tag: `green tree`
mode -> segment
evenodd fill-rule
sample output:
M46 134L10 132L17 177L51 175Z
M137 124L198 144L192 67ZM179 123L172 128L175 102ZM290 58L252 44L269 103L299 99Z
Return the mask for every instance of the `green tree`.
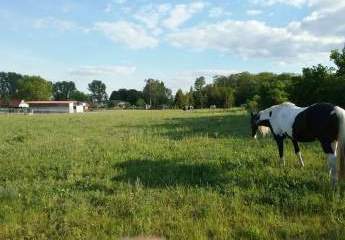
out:
M76 90L72 92L70 96L70 99L73 100L83 102L88 102L90 100L90 96L83 92Z
M186 93L186 96L180 88L176 93L175 96L174 103L176 107L182 109L186 106L188 105L188 97Z
M23 76L19 74L10 72L0 72L0 98L6 100L8 100L16 96L18 91L18 85L19 81L23 78Z
M136 106L140 107L144 107L145 105L146 104L144 99L143 98L139 98L139 100L138 98L135 104Z
M320 64L319 65L303 69L303 73L302 76L294 78L293 83L291 94L291 98L296 104L301 105L310 105L316 102L320 102L324 101L328 102L330 101L328 92L333 91L329 89L331 86L332 73L332 69L329 68Z
M92 82L88 84L88 89L91 93L91 99L94 104L103 105L107 100L106 86L102 81L98 80L93 80Z
M330 56L330 58L334 63L337 67L337 72L335 73L339 76L345 76L345 45L343 49L341 50L343 51L336 50L332 50Z
M24 76L18 83L18 97L22 99L29 100L50 100L52 96L52 83L38 76Z
M235 102L235 92L232 88L228 87L226 89L225 87L223 91L224 97L224 108L230 108L234 106Z
M143 98L143 93L134 89L128 89L130 90L124 89L119 89L118 91L114 91L111 93L110 100L119 100L128 102L132 105L136 105L137 101L141 98Z
M71 95L72 95L74 91L76 91L75 83L71 81L60 81L62 82L57 82L53 84L53 95L55 100L67 100L71 99Z
M172 94L171 90L165 87L164 82L158 80L152 79L148 79L144 82L146 82L146 84L143 90L143 96L147 104L148 103L149 104L153 107L157 107L164 104L169 104L172 99Z
M260 109L261 101L261 97L258 95L254 95L253 98L249 99L248 100L246 106L246 107L249 112L255 113L259 111Z
M205 96L203 90L203 88L206 82L205 81L205 77L201 76L196 79L194 85L194 89L193 96L195 107L199 108L203 108L205 104Z
M282 81L277 80L277 79L274 75L271 77L266 79L262 79L260 83L259 96L260 94L260 108L265 108L288 101L288 94L286 90L286 86L284 82Z

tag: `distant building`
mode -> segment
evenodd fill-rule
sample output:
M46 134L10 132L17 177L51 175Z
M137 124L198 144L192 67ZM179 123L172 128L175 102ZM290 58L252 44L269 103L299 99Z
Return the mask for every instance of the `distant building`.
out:
M87 111L89 107L88 103L73 101L27 101L15 99L10 100L0 100L0 107L8 112L23 112L42 113L81 113Z
M27 101L26 103L29 105L30 109L33 113L74 113L75 111L74 106L75 106L77 102L73 101Z
M129 102L120 100L112 100L110 101L113 106L117 108L121 108L123 109L128 108L131 104Z
M27 103L26 104L24 100L14 99L0 99L0 112L4 112L19 113L24 113L29 111L29 107Z
M3 99L0 99L0 107L3 108L19 108L19 106L23 100L17 99L11 99L7 100Z

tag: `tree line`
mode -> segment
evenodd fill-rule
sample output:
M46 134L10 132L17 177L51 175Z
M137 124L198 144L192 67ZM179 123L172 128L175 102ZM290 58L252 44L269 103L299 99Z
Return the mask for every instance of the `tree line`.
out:
M88 84L89 93L85 93L77 89L73 81L61 81L53 83L38 76L30 76L14 73L0 72L0 98L6 101L14 98L29 100L72 100L89 102L99 106L114 106L114 101L123 101L131 105L142 107L146 104L154 108L168 107L173 108L184 108L189 105L198 108L207 108L211 107L226 108L237 106L244 106L253 111L257 110L286 101L291 101L303 107L318 102L330 102L345 107L345 98L343 94L345 90L345 46L341 51L337 50L331 51L330 58L333 62L335 67L320 65L304 68L301 74L287 73L277 74L269 72L264 72L256 74L245 72L223 76L214 76L212 83L207 84L204 77L198 77L188 92L178 89L174 97L172 91L166 87L163 81L155 79L146 79L143 90L128 89L113 90L109 98L106 91L106 86L101 80L94 80Z
M10 72L0 72L0 99L8 102L12 99L37 100L72 100L85 102L89 102L95 105L103 107L113 106L112 104L112 100L119 100L128 102L129 104L143 107L146 104L156 107L165 105L168 106L173 106L173 100L172 91L165 86L163 81L152 79L147 79L144 89L140 91L133 89L120 89L111 93L110 98L108 97L105 84L99 80L94 80L88 84L89 93L85 93L77 89L75 83L72 81L60 81L53 83L39 76L31 76Z
M287 101L291 101L298 105L303 106L311 105L316 102L330 102L337 105L345 107L345 46L341 51L337 50L331 51L330 60L334 63L334 67L330 67L319 64L320 65L304 68L303 67L302 74L288 73L277 74L268 72L264 72L256 74L252 74L248 72L244 72L227 76L215 76L211 84L206 84L204 76L197 78L194 84L188 92L183 92L180 88L176 93L174 101L175 105L179 108L189 105L199 108L214 106L226 108L236 106L245 106L250 110L254 111Z

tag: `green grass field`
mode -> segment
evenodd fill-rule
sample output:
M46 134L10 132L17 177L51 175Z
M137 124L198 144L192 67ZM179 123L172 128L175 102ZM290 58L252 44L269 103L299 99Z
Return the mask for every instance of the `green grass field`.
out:
M120 111L67 115L0 115L0 239L118 239L136 236L159 236L168 239L345 239L345 198L341 190L333 191L330 187L326 166L326 162L318 143L301 145L306 165L305 169L300 169L290 141L285 149L287 164L285 168L278 167L276 146L270 137L256 141L250 138L249 117L242 111L235 109L231 111Z

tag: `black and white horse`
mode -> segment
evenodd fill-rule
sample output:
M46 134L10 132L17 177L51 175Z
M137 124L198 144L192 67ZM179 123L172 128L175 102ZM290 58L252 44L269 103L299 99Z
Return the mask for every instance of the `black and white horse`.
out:
M338 177L344 179L345 177L345 110L337 106L327 103L318 103L304 108L298 107L292 103L287 102L279 105L276 105L251 115L252 136L256 137L257 131L260 126L268 127L271 131L278 146L281 164L285 165L283 148L284 148L283 142L285 138L291 139L300 163L303 168L304 164L298 142L309 142L319 140L324 151L328 158L328 165L330 170L331 180L334 186L337 180L337 158L339 168Z

